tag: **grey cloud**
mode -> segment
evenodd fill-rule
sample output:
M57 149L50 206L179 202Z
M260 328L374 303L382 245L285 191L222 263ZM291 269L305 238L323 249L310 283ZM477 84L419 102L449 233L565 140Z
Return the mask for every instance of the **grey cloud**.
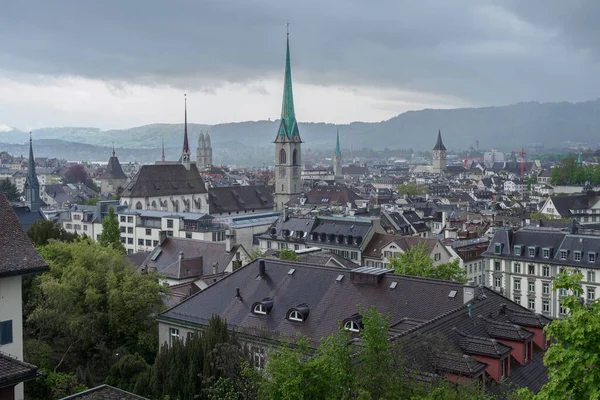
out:
M74 75L105 80L118 87L117 82L134 82L149 85L165 84L185 89L197 88L209 91L226 82L246 83L252 91L257 78L282 76L286 20L290 21L293 68L295 80L322 85L370 85L450 96L475 104L498 104L526 100L554 101L594 99L600 91L600 81L596 79L598 63L597 44L600 29L595 21L600 15L600 3L571 0L504 0L453 0L383 0L368 2L359 0L297 1L265 0L207 0L201 1L163 0L90 2L58 0L52 2L39 0L24 2L6 2L0 11L0 69L47 75Z

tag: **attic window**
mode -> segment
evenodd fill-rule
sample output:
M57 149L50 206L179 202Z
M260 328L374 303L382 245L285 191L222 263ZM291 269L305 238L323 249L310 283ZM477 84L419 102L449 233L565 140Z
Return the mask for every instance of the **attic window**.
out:
M294 310L293 310L289 313L288 318L288 320L298 322L303 322L302 316L298 311Z
M293 268L288 271L288 275L293 275L295 273L295 269Z
M263 305L259 303L254 306L253 311L256 314L266 315L267 313L266 309Z
M258 302L255 302L252 307L252 313L258 315L268 315L271 310L273 306L273 300L270 298L266 298Z
M589 252L588 255L588 261L592 263L595 262L596 258L596 253L594 252Z
M567 250L561 250L560 253L560 259L562 260L566 260L567 258Z
M581 261L581 251L575 251L574 254L574 261Z
M455 298L455 297L457 293L457 291L455 290L451 290L449 293L448 297L451 298Z
M341 282L343 280L344 276L344 275L341 274L337 276L336 281L337 282Z
M543 258L550 258L550 254L551 252L550 248L543 248L542 250L542 254Z
M358 332L360 331L360 327L358 323L357 322L353 320L348 320L344 325L344 329L347 331L354 332Z
M391 282L389 289L390 287L390 290L394 290L397 286L398 282L394 281L395 282Z
M496 254L501 254L502 248L502 244L500 243L495 243L494 252Z
M155 261L160 255L162 253L162 249L157 249L155 253L152 255L151 260L151 261Z
M309 310L310 312L308 305L304 303L305 304L301 304L296 307L289 310L287 314L287 320L294 322L305 322L309 315Z
M521 256L522 247L519 245L518 245L514 247L514 252L515 256Z

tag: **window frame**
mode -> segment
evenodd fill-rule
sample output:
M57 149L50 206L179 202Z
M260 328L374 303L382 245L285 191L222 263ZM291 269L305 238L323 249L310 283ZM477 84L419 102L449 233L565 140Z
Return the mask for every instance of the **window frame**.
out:
M344 325L344 330L351 332L357 333L360 332L360 327L358 323L356 321L352 320L348 320Z
M267 315L267 311L265 306L261 303L258 303L254 305L252 312L257 315Z
M302 315L299 311L295 310L291 310L288 315L288 320L294 322L304 322L303 316Z
M14 341L13 322L13 320L3 320L5 321L0 321L0 345L5 345L12 344Z

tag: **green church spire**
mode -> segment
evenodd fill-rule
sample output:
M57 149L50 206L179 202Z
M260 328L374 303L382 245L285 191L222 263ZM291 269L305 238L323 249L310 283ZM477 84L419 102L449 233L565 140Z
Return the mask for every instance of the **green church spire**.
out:
M35 159L33 153L31 133L30 134L30 144L28 164L28 174L26 178L24 194L27 202L29 203L30 209L32 211L38 211L41 205L40 195L39 191L40 187L38 179L36 172Z
M336 157L341 158L342 154L341 153L340 143L339 136L339 128L337 131L337 137L335 153Z
M295 116L292 85L291 67L289 41L289 32L287 33L286 56L286 61L284 82L283 100L281 118L281 123L279 131L279 135L287 136L287 138L291 140L293 136L299 136L299 133Z

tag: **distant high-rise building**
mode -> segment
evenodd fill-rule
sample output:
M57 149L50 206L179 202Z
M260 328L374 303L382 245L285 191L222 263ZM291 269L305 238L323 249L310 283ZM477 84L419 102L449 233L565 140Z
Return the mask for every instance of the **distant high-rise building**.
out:
M213 164L212 159L212 151L210 135L207 131L205 135L202 131L198 139L198 145L196 155L196 161L197 167L200 171L209 167Z
M333 165L334 175L336 179L340 178L343 176L342 169L342 156L340 146L339 131L338 129L337 134L336 146L333 158Z
M40 186L37 175L35 161L33 153L32 143L32 139L30 134L30 144L28 164L28 174L25 181L24 190L25 199L31 211L37 211L41 208L40 190Z
M300 194L302 189L301 170L301 140L295 115L293 98L289 40L289 34L288 32L286 47L286 62L284 78L284 85L282 109L280 126L275 141L275 209L283 210L285 204L294 196Z
M432 171L435 173L442 173L446 168L446 148L442 142L441 131L438 131L438 135L436 144L433 149L432 156Z

